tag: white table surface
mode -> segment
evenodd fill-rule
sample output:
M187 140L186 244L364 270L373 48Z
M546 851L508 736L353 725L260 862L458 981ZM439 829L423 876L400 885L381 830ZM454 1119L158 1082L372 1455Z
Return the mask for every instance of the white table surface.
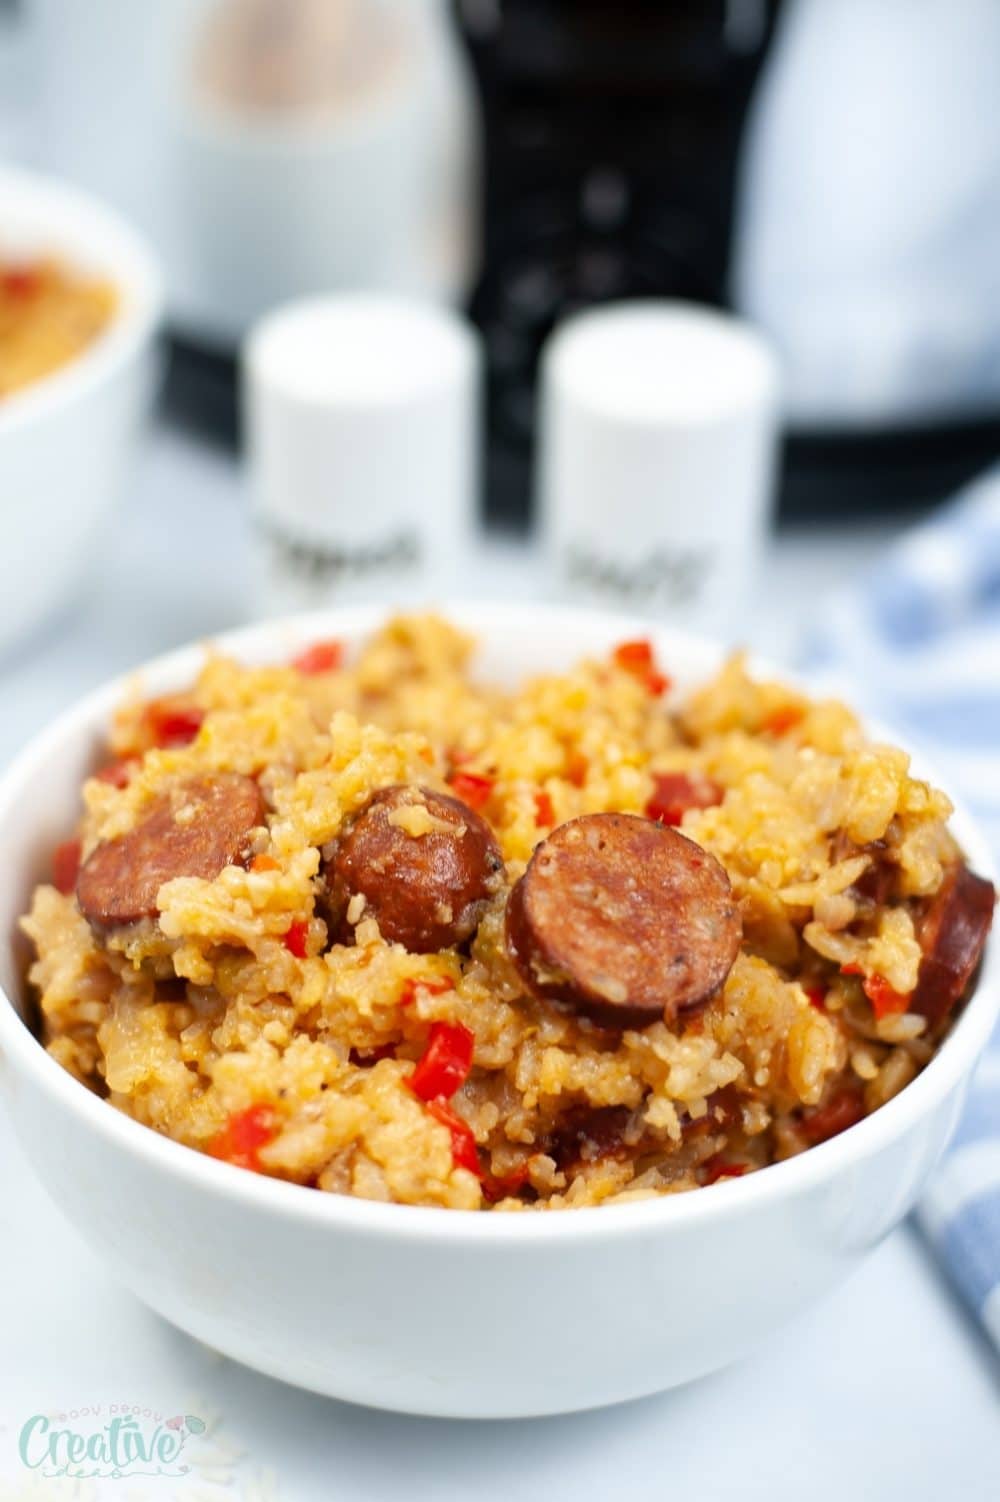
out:
M297 1392L223 1360L168 1326L115 1284L35 1183L0 1120L0 1501L16 1498L238 1498L288 1502L363 1498L378 1502L513 1499L716 1498L905 1499L909 1502L1000 1498L1000 1362L960 1310L911 1227L897 1231L850 1282L744 1362L687 1388L604 1412L528 1423L457 1424L378 1414ZM55 712L105 677L176 643L237 623L248 615L246 526L241 486L229 461L172 435L158 434L150 444L99 581L43 635L0 664L0 762ZM205 1416L215 1427L191 1480L63 1484L27 1475L16 1457L16 1434L28 1415L117 1401ZM801 624L845 571L864 567L886 539L882 528L781 536L772 551L767 599L746 630L751 643L777 657L791 655ZM467 594L527 596L541 587L537 568L515 544L483 546Z

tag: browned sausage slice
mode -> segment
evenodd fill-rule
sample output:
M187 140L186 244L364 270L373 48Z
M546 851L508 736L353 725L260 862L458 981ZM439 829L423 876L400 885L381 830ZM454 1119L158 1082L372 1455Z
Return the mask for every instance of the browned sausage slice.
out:
M97 846L81 869L77 884L77 902L92 925L102 930L127 925L156 915L159 888L176 877L215 878L227 865L240 863L247 857L250 832L264 821L264 805L258 786L250 777L224 773L182 780L155 800L143 820L125 835Z
M737 956L742 936L739 913L726 872L715 857L674 829L635 816L608 813L586 816L561 826L539 845L508 903L507 939L522 978L532 994L566 1004L598 1022L617 1027L646 1024L661 1018L672 1021L681 1010L703 1004L721 987Z
M916 988L910 1003L910 1009L926 1017L932 1026L940 1024L961 999L978 964L992 923L996 894L991 883L973 873L963 863L949 874L931 904L920 928L919 937L923 954Z
M455 798L420 787L396 785L378 791L345 831L325 869L334 933L349 938L351 923L374 916L383 937L415 953L429 953L464 943L472 936L482 916L484 905L502 884L503 860L491 828L475 811ZM355 916L352 899L360 897L365 900Z

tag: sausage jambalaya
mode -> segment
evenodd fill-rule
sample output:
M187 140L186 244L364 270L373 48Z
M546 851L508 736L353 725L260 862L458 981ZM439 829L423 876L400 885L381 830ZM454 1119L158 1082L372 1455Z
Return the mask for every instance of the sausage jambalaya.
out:
M83 788L83 814L22 923L37 953L29 972L49 1053L112 1106L179 1142L245 1169L326 1191L406 1204L512 1211L589 1206L700 1188L762 1168L843 1132L906 1086L932 1057L969 989L993 918L994 888L969 870L948 828L948 798L912 775L904 752L870 742L848 709L751 677L738 656L695 692L678 696L647 641L624 641L604 657L506 689L481 686L471 669L475 643L442 619L418 615L392 620L350 660L336 641L318 642L288 664L252 668L213 654L187 692L125 703L110 729L107 750Z

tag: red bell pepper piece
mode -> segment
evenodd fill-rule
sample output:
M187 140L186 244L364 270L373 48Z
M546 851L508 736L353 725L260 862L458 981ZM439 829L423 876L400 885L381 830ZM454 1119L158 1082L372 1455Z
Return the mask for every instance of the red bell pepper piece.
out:
M476 811L481 810L489 800L495 785L495 779L481 774L462 771L456 771L452 777L449 784L455 796Z
M724 794L722 787L711 778L701 773L678 772L653 773L654 791L644 810L646 817L672 827L680 826L685 811L691 808L706 808L716 806L722 802Z
M189 744L197 737L205 717L204 711L194 706L183 706L169 700L154 700L146 707L145 717L149 732L155 746L162 749L175 749Z
M619 668L643 677L653 666L654 656L651 642L647 638L622 642L614 650L613 657Z
M780 738L803 721L805 710L799 706L787 705L777 709L764 719L761 729Z
M274 1140L278 1133L278 1126L274 1111L270 1105L261 1103L232 1114L224 1127L208 1146L207 1151L210 1155L235 1166L258 1172L262 1171L258 1155L259 1149Z
M551 828L555 822L555 815L551 798L547 791L539 791L534 796L537 826Z
M471 1070L475 1039L473 1033L461 1024L435 1022L430 1029L429 1040L425 1051L408 1080L409 1087L421 1099L425 1101L451 1097L467 1078Z
M338 640L331 639L315 643L293 658L291 666L303 675L314 676L338 669L342 665L344 654L344 645Z
M565 773L566 778L570 783L578 788L582 787L585 783L589 768L588 759L578 752L573 752L568 756Z
M881 975L873 974L863 982L865 992L872 1005L876 1019L880 1020L888 1016L905 1013L909 1006L909 995L897 992Z
M309 924L307 920L293 920L285 934L283 940L285 946L294 957L301 960L307 958L307 942L309 931Z
M658 697L667 691L671 685L671 679L660 671L656 663L652 645L648 639L622 642L614 651L613 658L617 665L643 682L651 695Z
M725 1159L723 1154L719 1153L707 1159L703 1166L704 1178L704 1185L710 1185L724 1178L730 1178L741 1177L749 1171L750 1165L744 1162L739 1162Z
M449 1129L451 1136L453 1164L457 1167L463 1167L480 1178L481 1170L475 1137L470 1126L451 1108L445 1100L438 1098L427 1103L427 1110L436 1120Z
M853 962L842 967L841 974L863 976L862 987L872 1006L876 1019L880 1020L887 1016L904 1013L908 1010L911 996L895 991L883 977L877 974L866 975L861 965Z

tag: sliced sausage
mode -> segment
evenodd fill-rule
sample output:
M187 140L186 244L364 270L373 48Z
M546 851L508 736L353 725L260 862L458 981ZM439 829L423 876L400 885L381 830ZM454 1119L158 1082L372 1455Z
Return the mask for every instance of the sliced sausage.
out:
M264 805L258 785L250 778L236 774L223 773L182 780L156 799L141 822L127 834L97 846L82 867L77 884L77 899L82 912L96 929L111 929L156 916L159 888L176 877L214 878L228 865L242 863L248 855L250 833L264 821Z
M659 1018L671 1022L680 1011L705 1003L721 987L737 956L742 936L739 913L726 872L714 856L672 828L636 816L610 813L585 816L563 825L539 845L509 901L506 928L508 944L523 981L534 996L560 1002L606 1026L644 1025Z
M931 1026L939 1025L962 998L981 957L992 922L996 894L991 883L973 873L963 864L954 868L931 903L920 927L919 937L923 954L916 988L910 1002L910 1009L926 1017Z
M376 793L341 837L324 870L335 934L348 939L353 921L374 916L384 937L414 953L431 953L466 942L476 930L486 904L503 882L503 860L495 838L484 818L458 799L420 787L393 785ZM355 915L353 898L365 899Z

